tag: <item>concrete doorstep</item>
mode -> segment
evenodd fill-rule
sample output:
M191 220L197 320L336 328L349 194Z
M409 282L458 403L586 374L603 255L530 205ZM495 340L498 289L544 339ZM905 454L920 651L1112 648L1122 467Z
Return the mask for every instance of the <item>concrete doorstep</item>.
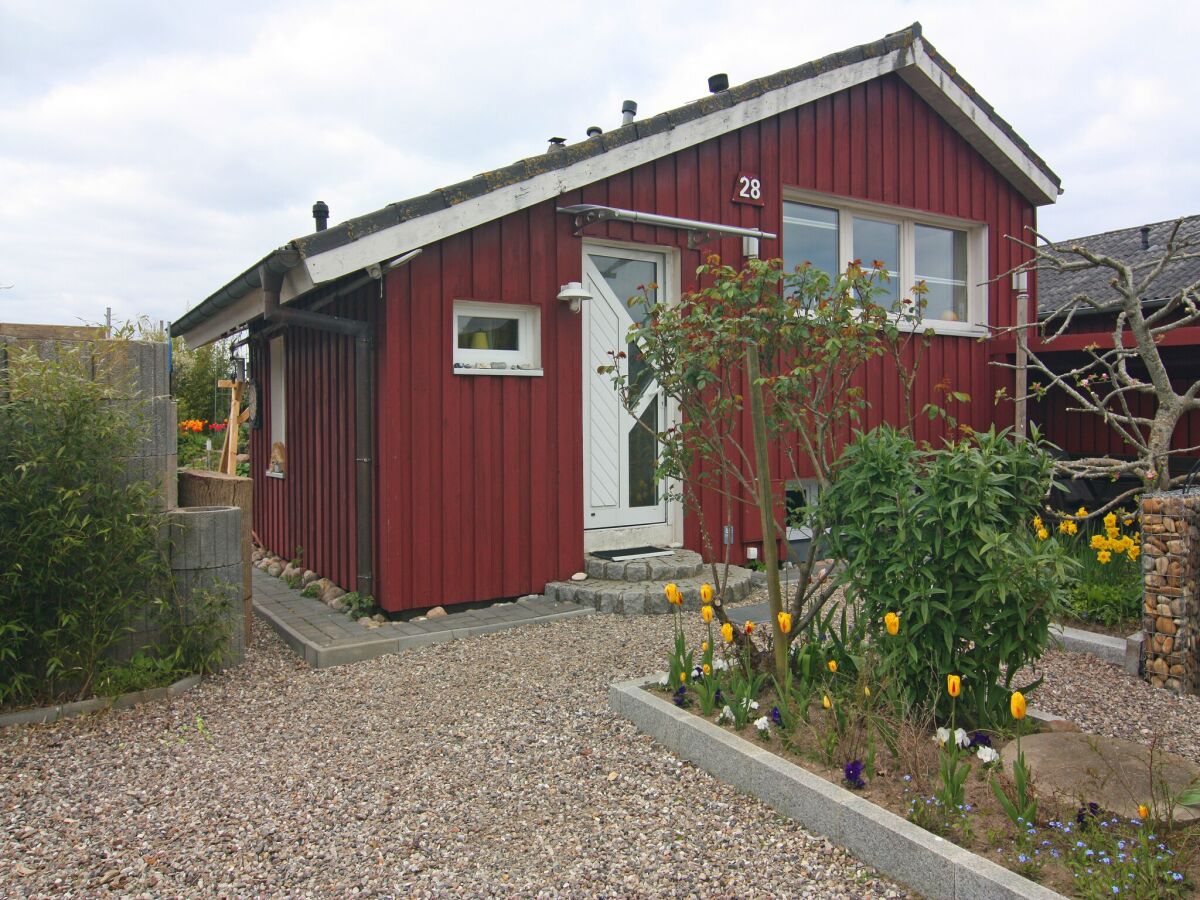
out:
M678 708L666 698L642 688L659 683L660 674L611 685L610 708L676 754L848 850L862 862L930 898L950 900L980 900L984 898L1022 898L1046 900L1063 896L920 828L905 819L702 718Z

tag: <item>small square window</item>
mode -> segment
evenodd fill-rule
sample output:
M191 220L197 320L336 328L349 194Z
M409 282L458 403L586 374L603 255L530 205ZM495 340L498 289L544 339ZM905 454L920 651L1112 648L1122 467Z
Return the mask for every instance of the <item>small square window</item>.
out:
M530 371L540 369L540 308L535 306L456 300L453 309L455 335L454 360L456 369L502 371L507 370Z

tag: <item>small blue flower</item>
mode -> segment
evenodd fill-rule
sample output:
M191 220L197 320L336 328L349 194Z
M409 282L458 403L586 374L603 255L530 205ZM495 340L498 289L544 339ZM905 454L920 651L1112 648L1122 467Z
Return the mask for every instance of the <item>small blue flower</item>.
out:
M1184 880L1184 876L1180 873L1173 871L1169 873L1173 880L1173 881L1178 882Z
M1119 894L1120 892L1120 888L1116 885L1112 885L1112 893L1115 894Z
M778 706L773 706L770 714L772 722L777 726L783 726L782 717Z
M865 787L865 783L862 778L863 764L861 760L855 759L848 762L844 767L844 773L845 779L852 787L857 788Z

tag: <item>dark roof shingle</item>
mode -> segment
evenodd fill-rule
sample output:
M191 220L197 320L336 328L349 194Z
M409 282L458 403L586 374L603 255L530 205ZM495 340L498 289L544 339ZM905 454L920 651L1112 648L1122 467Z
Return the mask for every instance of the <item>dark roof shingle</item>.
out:
M1144 226L1139 226L1056 242L1045 249L1065 260L1069 255L1057 251L1065 251L1074 246L1081 246L1095 253L1105 255L1132 265L1137 269L1145 269L1156 264L1162 257L1176 219ZM1083 295L1102 303L1117 302L1117 296L1110 284L1112 273L1110 269L1102 267L1065 272L1058 271L1043 265L1037 271L1038 315L1043 319L1066 306L1073 298ZM1176 260L1167 266L1152 285L1153 296L1144 297L1144 301L1161 300L1200 279L1200 258ZM1189 239L1194 243L1193 250L1200 249L1200 214L1183 218L1176 240ZM1147 248L1143 248L1143 228L1148 228ZM1077 315L1086 311L1081 308Z

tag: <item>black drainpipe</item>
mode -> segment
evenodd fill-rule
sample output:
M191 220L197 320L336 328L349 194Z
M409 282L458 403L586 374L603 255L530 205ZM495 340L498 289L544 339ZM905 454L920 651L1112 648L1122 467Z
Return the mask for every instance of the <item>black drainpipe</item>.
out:
M369 323L280 306L280 292L284 273L273 272L268 266L261 266L259 272L264 298L264 321L314 329L353 337L355 341L355 441L356 472L357 568L357 592L362 596L374 596L373 515L374 474L373 469L373 425L374 395L372 333Z

